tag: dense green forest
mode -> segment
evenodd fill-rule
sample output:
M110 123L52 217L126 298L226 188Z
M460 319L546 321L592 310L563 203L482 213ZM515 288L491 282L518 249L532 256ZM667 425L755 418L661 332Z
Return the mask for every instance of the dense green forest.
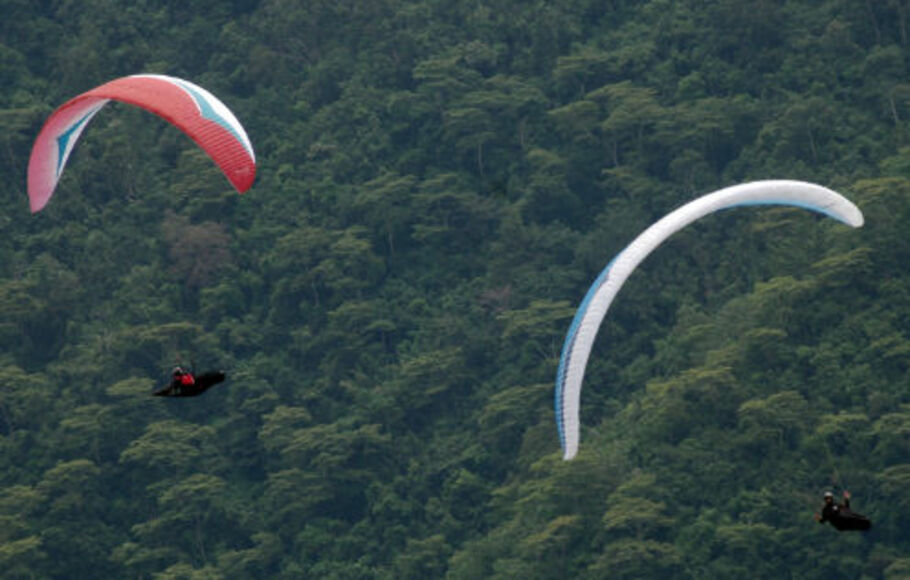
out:
M910 158L910 3L906 0L311 0L0 0L0 323L0 578L305 578L366 579L764 578L910 578ZM654 220L701 194L744 181L781 178L814 181L843 193L863 210L867 224L857 231L812 213L788 208L738 208L707 217L671 238L631 276L602 327L584 383L580 455L562 462L553 409L553 383L562 343L575 309L605 263ZM48 208L33 216L27 207L26 172L31 145L49 112L71 97L118 76L141 72L171 74L207 87L236 112L257 150L258 182L241 197L194 142L160 118L124 104L109 104L87 129ZM151 398L177 361L228 370L228 381L196 399ZM812 521L825 489L852 491L854 508L875 520L870 533L841 533Z

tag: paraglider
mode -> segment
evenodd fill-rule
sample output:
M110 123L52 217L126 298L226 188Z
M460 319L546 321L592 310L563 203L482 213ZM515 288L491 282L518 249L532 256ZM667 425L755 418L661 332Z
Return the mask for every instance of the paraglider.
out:
M224 381L226 377L225 371L217 371L207 372L195 377L193 370L186 370L178 366L173 370L172 377L170 384L154 392L153 396L176 397L192 397L200 395L213 386Z
M824 494L824 505L820 515L816 512L815 517L816 521L821 524L828 522L839 531L865 531L871 529L872 523L867 517L852 511L850 507L850 494L846 489L843 493L843 500L841 504L835 503L833 493L829 491Z
M590 288L578 309L566 336L556 377L555 401L556 420L564 460L571 460L577 453L579 441L580 394L585 368L599 328L611 303L628 277L643 259L675 232L698 219L719 210L738 206L761 205L790 205L819 212L853 227L860 227L864 222L863 215L855 205L838 193L816 184L787 180L753 182L729 187L703 196L675 210L649 227L609 262Z
M233 113L218 99L208 91L186 80L163 75L144 74L119 78L92 89L71 99L58 108L48 117L33 146L28 167L28 194L32 213L42 210L50 199L78 139L95 114L111 100L135 105L162 117L180 129L195 141L214 161L238 192L243 193L251 187L256 174L256 160L251 143L244 129Z

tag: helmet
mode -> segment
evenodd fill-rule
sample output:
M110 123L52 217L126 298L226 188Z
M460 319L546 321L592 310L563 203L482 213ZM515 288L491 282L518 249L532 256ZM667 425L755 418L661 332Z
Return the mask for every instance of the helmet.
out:
M173 369L173 376L180 376L184 374L184 370L179 366L178 366Z
M831 498L833 499L834 495L831 491L826 491L824 494L824 498L826 499Z

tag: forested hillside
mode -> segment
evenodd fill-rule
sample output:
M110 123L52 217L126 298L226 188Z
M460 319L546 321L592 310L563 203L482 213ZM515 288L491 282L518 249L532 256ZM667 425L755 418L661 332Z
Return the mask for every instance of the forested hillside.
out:
M910 577L910 175L910 4L905 0L486 0L146 0L0 0L0 341L0 578L281 578L382 579L749 578L890 579ZM796 208L736 208L707 217L672 237L631 275L603 324L584 380L580 454L562 461L553 408L553 385L563 339L585 291L610 258L655 220L697 196L732 184L761 179L801 179L830 187L858 204L867 221L859 230ZM208 157L175 127L135 107L112 102L88 126L47 209L31 215L25 182L31 145L47 116L67 99L117 77L142 72L174 75L206 87L237 113L256 149L259 177L250 192L239 196ZM227 382L194 399L151 398L176 362L228 371ZM841 533L812 521L825 489L852 491L854 508L876 522L869 533Z

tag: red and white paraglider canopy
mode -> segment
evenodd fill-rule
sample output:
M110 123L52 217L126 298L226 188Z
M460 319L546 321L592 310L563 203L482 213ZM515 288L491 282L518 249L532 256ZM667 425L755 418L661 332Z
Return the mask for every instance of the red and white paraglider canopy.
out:
M196 142L215 162L238 192L243 193L251 187L256 173L255 155L247 134L233 113L218 99L205 89L185 80L163 75L136 75L116 79L75 97L56 109L46 121L33 146L28 169L28 191L32 213L40 211L49 201L78 138L93 116L110 100L131 104L157 114L179 128Z

